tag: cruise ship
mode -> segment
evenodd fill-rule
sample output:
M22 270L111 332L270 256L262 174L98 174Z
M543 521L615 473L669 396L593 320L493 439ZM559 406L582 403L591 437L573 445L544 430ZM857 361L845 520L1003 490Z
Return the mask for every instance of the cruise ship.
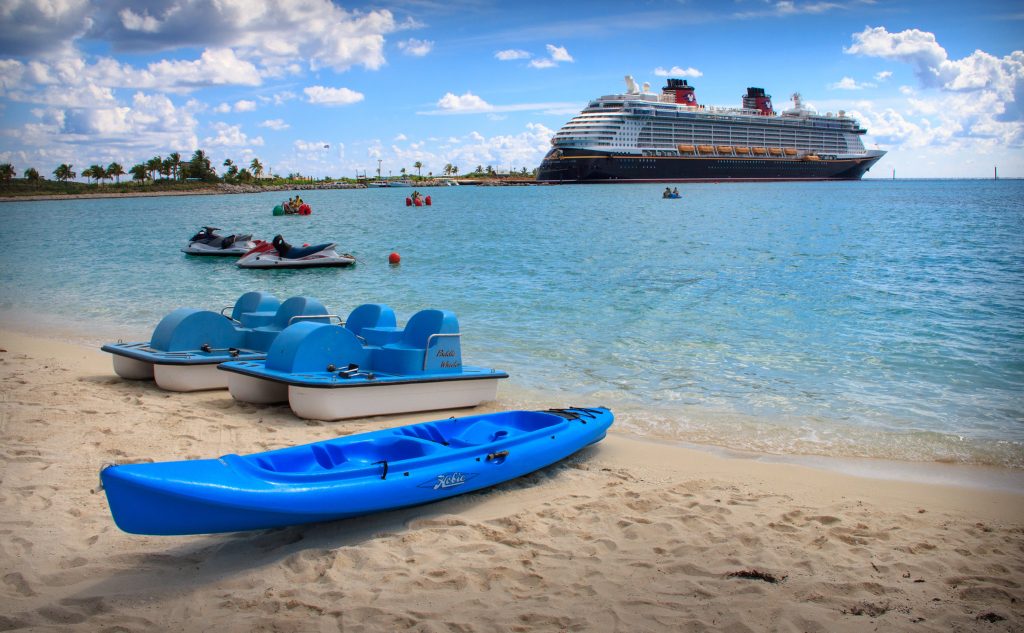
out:
M803 106L799 93L793 96L793 107L777 114L773 109L770 96L761 88L748 88L739 108L704 106L697 102L694 86L681 79L669 79L660 94L652 93L647 83L641 90L631 76L626 76L626 93L598 97L553 136L552 146L539 167L537 181L553 183L804 180L857 180L887 152L865 149L861 138L867 131L843 112L819 114Z

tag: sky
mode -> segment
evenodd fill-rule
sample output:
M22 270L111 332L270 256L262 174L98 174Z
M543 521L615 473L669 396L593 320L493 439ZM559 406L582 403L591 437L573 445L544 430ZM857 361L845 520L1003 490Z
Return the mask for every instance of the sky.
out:
M992 177L1024 177L1024 6L1020 2L884 0L664 0L561 2L465 0L354 3L325 0L0 0L0 162L11 162L19 176L31 166L47 178L63 162L80 172L91 164L121 163L125 169L153 157L204 149L222 174L225 158L245 167L256 157L272 174L341 177L411 174L442 174L447 163L467 174L481 164L501 171L537 168L555 132L594 97L624 92L627 74L659 91L668 76L688 79L702 105L738 106L747 86L764 87L780 111L796 91L819 112L845 111L869 130L864 145L889 151L867 177Z

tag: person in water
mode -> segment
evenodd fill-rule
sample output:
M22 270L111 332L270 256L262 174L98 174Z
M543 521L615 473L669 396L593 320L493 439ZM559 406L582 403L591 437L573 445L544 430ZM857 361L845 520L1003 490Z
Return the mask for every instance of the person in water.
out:
M675 188L674 188L672 193L674 196L678 196L680 195L677 187Z
M663 198L669 198L672 194L672 190L668 187L667 186L665 190L663 193Z

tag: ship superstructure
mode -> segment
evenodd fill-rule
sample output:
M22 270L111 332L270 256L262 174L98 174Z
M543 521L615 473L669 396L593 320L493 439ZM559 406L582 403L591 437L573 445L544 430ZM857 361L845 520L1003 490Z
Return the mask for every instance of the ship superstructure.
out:
M739 108L704 106L697 102L694 86L682 79L669 79L659 95L651 92L647 83L640 89L629 75L625 94L607 95L594 100L553 136L552 147L539 168L538 181L561 182L716 180L765 180L858 179L886 152L865 149L861 138L867 131L842 111L820 115L804 106L799 94L793 95L794 106L779 114L774 111L770 96L761 88L748 88Z

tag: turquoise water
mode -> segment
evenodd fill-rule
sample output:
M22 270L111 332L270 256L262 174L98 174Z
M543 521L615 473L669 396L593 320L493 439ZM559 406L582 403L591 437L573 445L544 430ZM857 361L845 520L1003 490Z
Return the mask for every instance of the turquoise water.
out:
M361 302L388 302L403 321L421 307L451 308L461 318L465 361L508 370L513 378L499 390L503 407L602 404L615 408L620 426L634 432L698 443L787 454L818 454L1024 466L1024 181L868 181L849 183L706 184L682 186L683 200L661 200L662 185L431 188L432 208L405 208L406 190L303 191L315 214L308 217L272 217L271 208L290 193L2 203L3 249L0 259L0 318L10 328L64 327L92 341L97 333L147 333L163 314L180 305L219 309L249 289L314 296L342 315ZM195 228L207 223L268 238L279 232L291 243L334 241L361 261L353 270L244 271L228 260L188 258L178 251ZM400 267L386 264L392 249L403 255Z

